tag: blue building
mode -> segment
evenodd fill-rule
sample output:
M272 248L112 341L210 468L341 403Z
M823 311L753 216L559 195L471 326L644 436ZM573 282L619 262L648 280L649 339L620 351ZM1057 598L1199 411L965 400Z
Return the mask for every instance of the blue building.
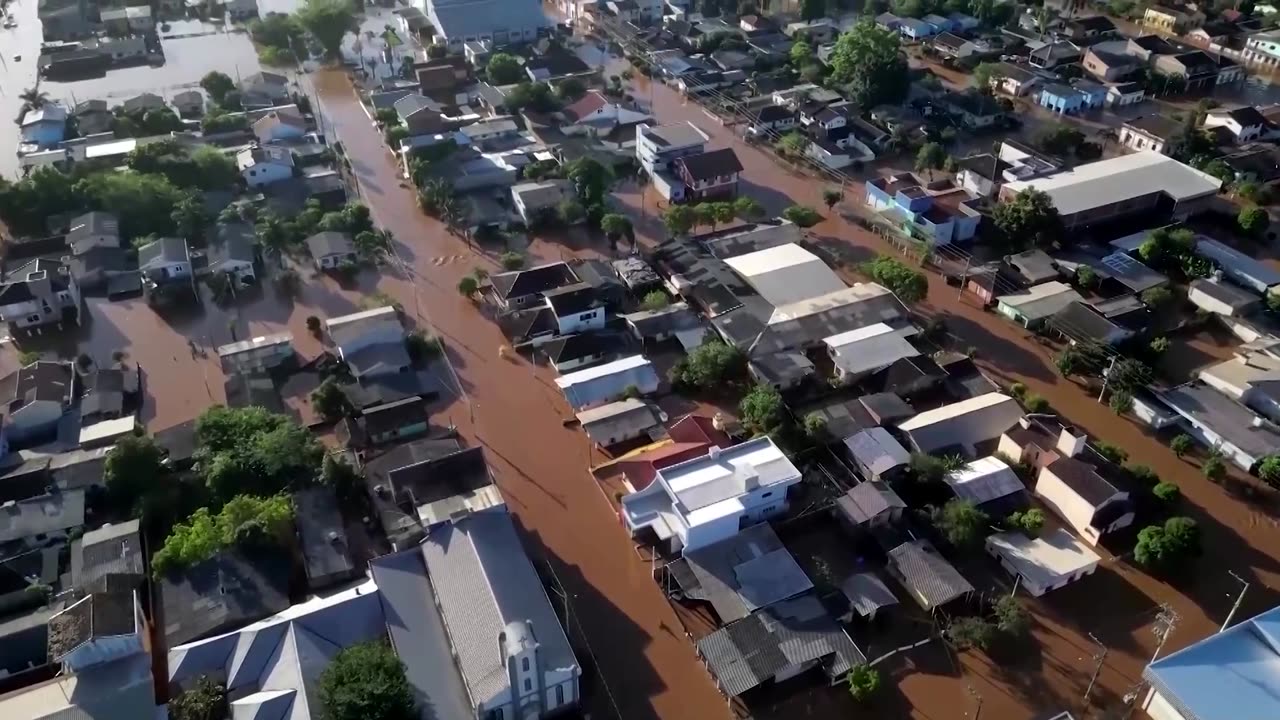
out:
M1106 88L1092 83L1081 83L1076 86L1070 86L1058 83L1048 84L1043 88L1039 97L1039 104L1059 114L1073 114L1104 106L1107 92Z
M904 234L940 245L971 240L976 234L982 215L975 207L980 200L963 190L953 189L935 194L922 184L910 172L893 176L877 178L866 183L866 203L887 223Z
M40 107L29 110L23 115L21 122L21 135L23 143L36 145L42 148L52 146L64 140L67 117L67 111L65 107L56 103L48 103Z
M1153 662L1144 670L1143 677L1151 686L1142 703L1142 709L1158 720L1241 720L1245 718L1280 718L1280 608L1274 608Z
M953 32L956 28L954 22L949 18L934 14L929 14L922 18L923 21L932 25L935 29L935 34L946 32Z
M904 37L914 40L922 40L937 34L937 28L928 22L919 19L911 18L900 18L898 22L898 31Z

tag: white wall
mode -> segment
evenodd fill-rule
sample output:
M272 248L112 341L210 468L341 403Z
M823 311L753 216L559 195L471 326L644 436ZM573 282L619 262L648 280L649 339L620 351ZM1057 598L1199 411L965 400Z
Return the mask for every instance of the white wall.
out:
M1091 529L1090 524L1096 509L1077 494L1065 483L1046 467L1040 471L1034 493L1042 499L1049 508L1070 525L1090 544L1096 544L1099 539Z
M1155 688L1151 688L1143 704L1143 708L1150 717L1154 720L1186 720Z
M256 187L284 180L292 177L292 168L282 165L271 163L263 163L252 166L241 171L242 176L249 186Z
M340 346L340 350L344 353L352 353L372 345L404 341L404 330L398 319L393 315L375 324L369 321L362 321L368 323L361 334Z
M560 334L570 334L603 329L605 322L606 310L601 306L585 312L557 318L557 324Z

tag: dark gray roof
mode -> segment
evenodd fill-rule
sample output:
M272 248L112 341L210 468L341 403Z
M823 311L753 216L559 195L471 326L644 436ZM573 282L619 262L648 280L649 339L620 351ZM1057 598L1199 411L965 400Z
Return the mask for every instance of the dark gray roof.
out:
M690 177L696 180L714 179L714 178L742 172L744 168L732 149L724 148L678 159L677 163L683 166Z
M585 282L580 282L546 290L543 294L547 302L556 313L558 317L566 317L604 306L604 302L600 297L595 287Z
M1048 323L1075 341L1089 341L1106 343L1116 331L1120 329L1118 325L1094 310L1084 303L1076 301L1068 305L1050 318Z
M900 545L889 552L889 562L897 577L912 594L915 600L926 610L932 610L974 590L973 586L925 540L914 540Z
M825 420L827 433L833 437L842 439L850 437L861 431L878 425L862 403L856 400L834 400L817 406L805 408L799 415L803 416L816 415Z
M421 545L436 600L448 629L457 662L470 695L475 703L488 703L510 689L504 652L498 638L505 633L508 642L518 642L521 635L538 644L540 662L544 668L575 672L579 666L567 638L532 563L526 553L505 505L499 505L433 528Z
M343 360L359 375L393 372L398 372L402 369L410 366L411 360L403 342L387 342L365 346L353 352L343 352Z
M1235 307L1243 307L1261 302L1258 295L1228 283L1216 282L1205 279L1194 279L1190 285L1190 289L1203 293L1219 301Z
M858 484L837 500L837 509L854 525L865 523L885 512L890 512L896 508L905 508L906 504L889 485L878 481L869 481Z
M892 425L915 414L915 409L898 395L891 392L882 392L860 397L858 400L867 411L875 422L880 425Z
M762 608L813 589L812 583L767 522L740 531L729 538L684 554L683 558L672 563L672 571L687 597L710 601L723 624L741 619Z
M398 445L364 463L365 475L383 529L394 542L399 542L421 531L415 508L422 505L476 490L493 483L480 447L462 450L455 439L426 439Z
M246 552L233 548L183 571L166 574L160 581L161 613L164 636L170 646L185 643L237 627L279 612L289 606L288 586L291 564L288 554L263 546Z
M569 362L600 356L607 358L615 356L625 348L625 343L616 335L598 332L591 332L561 336L544 343L541 348L552 362L558 365Z
M66 405L71 402L75 383L75 372L70 363L40 360L23 367L0 381L0 402L8 403L10 412L26 404L38 401L50 401Z
M296 523L306 570L312 589L316 589L330 582L342 579L354 572L354 565L350 557L347 538L337 499L332 488L316 487L293 493Z
M851 576L841 583L841 590L849 601L852 608L865 617L870 615L880 608L898 604L897 598L884 582L878 577L871 573L859 573Z
M172 263L189 261L187 241L181 238L166 237L138 248L138 265L143 268L152 263L158 261Z
M103 526L84 535L72 543L71 554L71 582L75 587L84 588L108 575L133 575L140 581L145 571L144 555L140 530L140 521L135 519L121 523Z
M216 227L215 233L208 248L209 264L212 269L216 269L219 264L230 261L255 262L255 245L256 235L253 226L246 223L219 223Z
M578 278L565 262L554 262L532 268L496 274L490 277L491 284L500 297L506 299L541 293L578 282Z
M80 248L76 247L79 242L98 235L119 236L119 224L116 216L106 212L94 211L78 216L70 221L66 241L79 252Z
M819 659L824 670L830 678L840 677L855 665L865 663L866 659L842 629L826 612L815 596L804 596L780 602L724 627L698 641L697 648L723 691L732 696L737 696L771 679L782 670Z
M675 303L665 308L657 310L644 310L633 313L621 315L642 337L652 337L677 331L691 329L699 325L700 321L696 314L691 311L685 303Z
M422 397L416 395L364 408L361 415L361 424L364 431L370 434L376 435L399 429L410 424L426 423L428 418L425 402Z
M1119 494L1117 488L1100 475L1095 467L1083 461L1070 457L1061 457L1045 467L1083 499L1095 508Z

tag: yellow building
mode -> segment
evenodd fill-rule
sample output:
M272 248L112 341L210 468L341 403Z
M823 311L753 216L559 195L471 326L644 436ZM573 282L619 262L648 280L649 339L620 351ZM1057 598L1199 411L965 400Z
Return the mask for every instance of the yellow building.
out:
M1164 34L1174 35L1183 33L1196 28L1203 24L1205 17L1201 12L1189 12L1156 5L1146 8L1142 21L1143 25Z

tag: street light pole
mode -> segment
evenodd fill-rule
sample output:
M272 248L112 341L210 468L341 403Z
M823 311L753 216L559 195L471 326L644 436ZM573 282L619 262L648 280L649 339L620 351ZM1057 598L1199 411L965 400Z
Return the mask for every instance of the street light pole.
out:
M1219 632L1226 630L1229 626L1231 621L1241 605L1244 597L1247 591L1250 587L1251 583L1245 580L1233 571L1228 571L1230 575L1242 585L1240 592L1229 613L1221 627Z

